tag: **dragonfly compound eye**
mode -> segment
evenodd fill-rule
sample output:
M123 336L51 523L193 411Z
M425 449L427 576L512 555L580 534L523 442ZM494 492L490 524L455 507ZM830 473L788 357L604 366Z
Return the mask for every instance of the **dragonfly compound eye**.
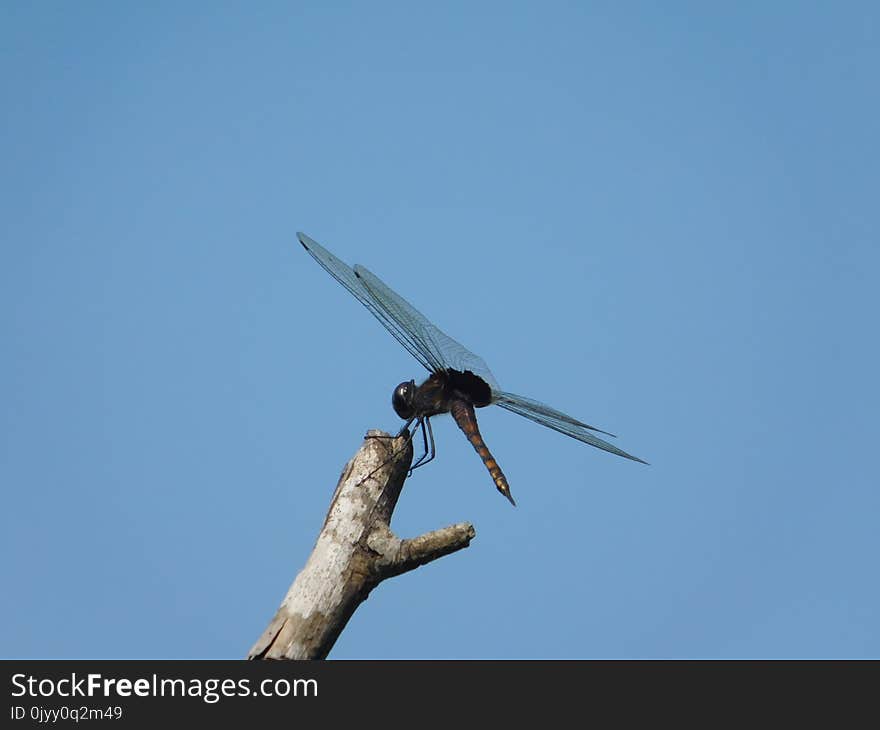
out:
M392 398L392 404L395 411L399 417L405 420L409 420L414 414L413 397L415 389L412 381L399 384L395 389Z

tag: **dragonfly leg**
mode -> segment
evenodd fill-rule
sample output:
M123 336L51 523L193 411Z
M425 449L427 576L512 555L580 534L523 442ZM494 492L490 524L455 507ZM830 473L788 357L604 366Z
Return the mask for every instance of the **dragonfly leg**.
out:
M429 418L423 418L421 424L423 433L424 447L424 453L410 469L410 475L415 468L425 465L434 459L436 455L435 443L431 423Z
M417 418L414 416L407 421L403 426L398 433L397 438L399 438L406 433L409 441L412 437L412 433L411 435L408 430L413 421Z
M418 424L414 430L412 435L414 438L416 429L421 429L423 438L423 452L410 468L408 475L411 475L414 469L423 464L429 455L429 449L426 428L426 422L429 423L429 420L425 418L418 418Z
M417 431L421 428L423 439L423 452L411 467L408 472L408 476L412 474L413 470L428 463L434 459L436 455L435 445L431 423L429 418L416 416L407 421L398 433L397 438L407 435L405 446L412 441ZM413 421L417 421L415 428L410 433L409 429ZM370 438L390 438L386 436L373 436Z
M411 442L417 430L421 428L423 433L424 447L424 451L415 464L411 466L408 472L408 476L411 475L413 470L423 462L428 455L428 450L427 437L424 430L424 422L428 420L414 416L407 421L398 433L397 438L402 438L406 433L406 440L404 447ZM414 420L418 420L415 427L410 433L409 429Z

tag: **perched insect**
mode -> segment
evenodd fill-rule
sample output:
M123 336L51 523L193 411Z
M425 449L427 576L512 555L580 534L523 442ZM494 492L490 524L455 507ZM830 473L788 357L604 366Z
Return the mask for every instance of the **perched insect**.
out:
M405 433L414 421L422 432L425 451L412 468L427 464L436 454L430 417L449 412L484 462L497 488L511 503L515 504L506 478L484 442L478 426L474 409L494 404L595 447L640 463L647 463L593 434L614 435L573 418L540 402L501 390L485 362L439 329L405 300L361 265L350 267L305 234L297 233L299 241L315 260L371 312L406 350L431 373L419 386L414 380L401 383L393 390L392 402L395 412L406 422L400 433Z

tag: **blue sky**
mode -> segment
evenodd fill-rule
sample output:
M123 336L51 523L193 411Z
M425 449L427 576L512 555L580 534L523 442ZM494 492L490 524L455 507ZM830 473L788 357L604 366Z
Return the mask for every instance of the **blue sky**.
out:
M398 3L4 3L0 9L0 153L0 335L0 481L2 485L0 655L8 657L238 658L258 637L311 550L340 471L368 428L398 429L389 398L396 383L425 374L402 348L300 248L294 233L302 229L347 262L364 264L489 363L501 385L619 434L618 445L652 463L648 467L608 455L494 407L478 412L485 438L506 473L519 507L507 504L451 418L435 419L438 459L408 480L392 525L404 537L468 519L478 530L471 548L380 585L352 618L331 658L880 657L880 614L877 450L878 369L878 9L874 3L668 3Z

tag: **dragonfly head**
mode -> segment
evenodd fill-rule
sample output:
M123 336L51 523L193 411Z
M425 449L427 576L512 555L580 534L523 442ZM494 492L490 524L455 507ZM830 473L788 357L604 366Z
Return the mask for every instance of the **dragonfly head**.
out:
M399 417L405 420L411 419L415 415L414 398L416 391L416 385L414 380L410 380L399 384L395 389L392 396L392 404L395 411Z

